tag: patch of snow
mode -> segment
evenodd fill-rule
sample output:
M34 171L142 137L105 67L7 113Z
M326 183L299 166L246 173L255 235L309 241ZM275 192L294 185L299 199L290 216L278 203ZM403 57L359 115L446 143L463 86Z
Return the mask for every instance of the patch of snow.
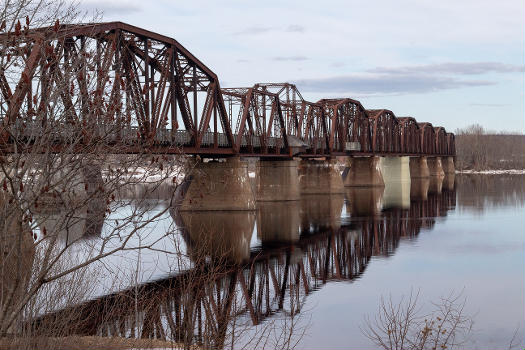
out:
M251 178L255 178L255 172L248 172L249 177Z

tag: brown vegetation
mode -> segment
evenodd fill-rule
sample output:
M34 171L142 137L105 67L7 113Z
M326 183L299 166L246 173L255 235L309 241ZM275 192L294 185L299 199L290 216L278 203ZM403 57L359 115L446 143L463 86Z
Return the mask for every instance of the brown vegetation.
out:
M485 170L508 169L525 169L525 135L488 132L481 126L476 124L462 129L456 130L456 149L457 155L456 168L459 170Z
M177 349L181 348L180 344L164 341L157 339L135 339L116 337L109 338L107 337L83 336L68 336L66 337L36 337L31 339L23 338L6 338L0 339L0 350L7 350L24 348L62 350L82 350L99 349L112 350L161 348L164 349Z
M468 340L472 327L473 321L471 316L465 314L464 307L467 300L458 295L453 294L442 298L437 302L433 303L434 309L428 314L422 314L418 301L419 293L415 295L411 292L407 299L403 298L397 303L393 301L391 296L388 300L381 298L378 313L372 318L366 316L362 330L363 334L371 340L378 347L385 350L402 350L407 349L420 350L433 349L431 350L460 348Z

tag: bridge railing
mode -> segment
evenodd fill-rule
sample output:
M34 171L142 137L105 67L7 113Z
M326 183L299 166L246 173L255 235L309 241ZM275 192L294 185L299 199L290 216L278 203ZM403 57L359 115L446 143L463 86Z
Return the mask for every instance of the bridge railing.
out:
M77 125L69 124L65 123L55 124L52 128L44 126L38 121L24 122L20 120L8 129L12 138L20 142L34 142L41 138L45 137L47 141L66 144L79 142L79 137L84 136L85 131ZM141 137L139 126L125 126L118 128L113 125L98 125L90 130L90 136L104 141L110 143L137 144L143 141ZM185 130L157 129L154 134L153 139L156 144L163 145L167 145L177 147L192 146L192 138L189 131ZM248 147L261 148L261 143L260 137L253 135L243 135L241 139L241 147ZM215 134L212 132L205 132L201 142L202 147L213 146L215 141ZM282 139L275 137L270 137L266 139L266 145L271 148L282 148L283 144ZM227 136L224 132L217 135L219 147L228 147L229 145ZM236 138L238 134L234 134Z
M385 147L381 145L376 151L381 152L391 152L415 154L435 151L435 155L448 155L455 154L454 135L450 133L444 133L442 127L440 132L428 129L420 128L414 123L400 123L399 127L401 131L399 138L401 145ZM55 143L74 144L82 141L82 137L86 137L86 131L77 125L65 123L56 123L51 127L44 126L38 121L24 122L20 120L8 129L12 138L20 142L32 143L43 137L49 142ZM118 126L101 124L89 129L89 136L111 144L136 145L144 142L138 126ZM152 138L154 144L158 145L184 148L193 146L193 139L190 132L186 130L157 129ZM244 134L239 140L241 152L250 149L254 152L258 152L264 145L272 150L276 149L280 152L286 151L282 138L270 136L266 138L263 146L260 136ZM229 148L228 136L224 133L215 134L209 130L202 135L201 148L214 147L216 137L218 147ZM322 154L328 151L324 139L307 138L303 143L303 148L314 153ZM365 152L369 151L360 141L345 142L340 152ZM377 135L382 135L383 131L379 131ZM435 143L430 140L435 136ZM417 143L423 148L417 148ZM236 139L239 135L233 134Z

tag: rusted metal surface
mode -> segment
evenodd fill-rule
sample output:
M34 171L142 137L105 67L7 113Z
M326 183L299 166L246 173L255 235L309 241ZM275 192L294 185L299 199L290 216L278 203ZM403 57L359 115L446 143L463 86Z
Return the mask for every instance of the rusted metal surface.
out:
M245 88L221 88L218 76L174 39L120 22L110 22L81 25L62 25L52 28L25 30L21 34L5 33L0 35L0 46L22 64L5 64L0 69L0 149L5 153L13 152L15 143L18 150L29 150L47 122L63 123L52 142L55 149L66 146L70 139L80 140L85 144L98 135L115 152L137 152L151 149L160 152L209 155L215 157L237 155L275 157L293 156L316 157L358 154L395 155L455 155L454 135L427 123L417 123L413 117L397 118L391 110L366 110L359 101L349 98L324 99L314 102L305 100L295 85L288 83L261 83ZM60 98L51 103L48 98L58 89Z
M410 153L416 153L420 151L420 134L419 127L417 122L414 118L410 117L399 117L398 120L400 125L401 137L401 148L403 152Z
M420 139L420 153L425 154L436 154L436 142L435 129L431 123L424 122L426 123L418 123L419 127Z
M372 127L370 123L370 119L367 112L359 101L348 98L343 98L339 99L323 99L318 102L322 105L327 115L329 139L328 144L330 153L345 153L346 142L359 142L361 151L368 152L373 151Z
M372 132L373 146L372 148L374 152L391 153L401 152L401 126L397 119L392 111L384 109L379 110L367 110L372 124Z
M253 153L260 154L265 156L273 154L278 155L288 150L288 135L286 131L286 122L283 116L279 95L254 87L245 89L222 89L223 98L229 111L238 110L236 124L234 129L236 137L235 140L235 151L241 153Z

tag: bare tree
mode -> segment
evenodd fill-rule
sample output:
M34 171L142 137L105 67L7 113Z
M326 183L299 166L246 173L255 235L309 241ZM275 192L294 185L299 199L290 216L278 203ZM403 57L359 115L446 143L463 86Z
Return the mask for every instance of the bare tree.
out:
M521 169L525 168L525 135L487 131L480 124L475 124L462 129L456 130L457 168L460 169L487 170L496 169Z
M118 252L143 249L159 249L159 241L175 232L172 226L160 233L149 228L167 213L177 186L188 172L189 162L180 156L171 156L149 151L153 145L138 137L131 145L124 135L136 132L137 116L126 93L131 83L114 72L110 74L107 68L116 62L107 56L100 60L100 42L86 37L75 42L65 35L61 23L74 23L82 19L72 4L43 0L2 1L0 11L0 150L0 334L30 335L31 327L27 327L31 318L80 300L90 294L95 271L104 270L108 258ZM169 201L161 210L150 211L149 198L160 190ZM133 193L139 187L143 190L137 195ZM90 23L83 25L89 33Z

